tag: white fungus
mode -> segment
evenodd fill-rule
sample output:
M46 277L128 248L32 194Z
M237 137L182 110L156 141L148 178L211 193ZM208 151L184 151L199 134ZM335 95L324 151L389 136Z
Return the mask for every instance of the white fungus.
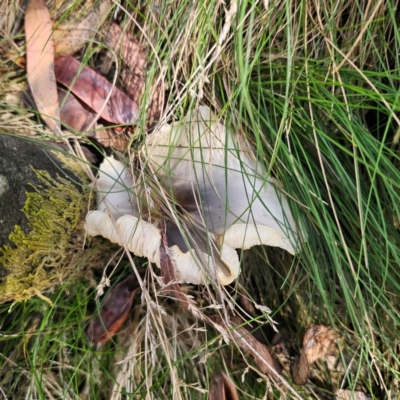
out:
M298 238L295 224L286 199L271 179L266 179L266 170L250 154L241 147L238 138L219 122L208 107L200 106L198 111L187 115L183 121L164 126L156 132L148 136L142 152L162 187L191 220L190 228L193 233L192 244L174 223L167 223L168 251L174 267L177 279L188 283L201 284L207 281L207 276L216 276L222 285L230 284L238 275L240 266L236 248L247 249L256 245L278 246L293 254L299 249ZM160 267L160 218L152 215L151 223L139 218L141 212L137 195L139 185L136 181L135 191L131 176L123 163L111 157L106 157L94 186L97 191L98 210L89 212L85 222L88 235L100 235L127 248L136 255L145 257ZM197 243L193 243L193 238L199 238Z

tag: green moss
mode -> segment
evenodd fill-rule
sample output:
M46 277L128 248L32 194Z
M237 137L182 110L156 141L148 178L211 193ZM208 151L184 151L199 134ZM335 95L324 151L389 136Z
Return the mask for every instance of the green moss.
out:
M34 171L42 184L33 187L35 191L27 193L27 199L22 210L26 217L31 228L30 233L25 233L18 225L8 237L14 246L6 246L0 249L0 262L8 273L0 283L0 303L12 300L18 302L29 298L34 295L44 296L40 293L58 283L62 283L72 272L81 269L83 262L83 245L84 239L83 218L87 208L89 194L80 192L69 180L58 177L54 180L46 171Z

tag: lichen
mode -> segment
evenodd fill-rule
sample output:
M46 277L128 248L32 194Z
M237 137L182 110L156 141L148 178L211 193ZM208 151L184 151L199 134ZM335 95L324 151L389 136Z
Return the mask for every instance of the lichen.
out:
M69 180L58 176L55 180L45 171L38 171L34 170L40 182L38 186L33 186L34 191L26 193L27 199L22 210L26 217L31 228L27 234L17 225L9 237L13 245L0 248L0 262L8 273L0 282L0 303L12 300L16 302L28 299L36 294L43 298L42 292L56 284L64 282L66 278L83 267L84 260L88 257L83 250L84 235L83 222L83 217L87 207L88 193L82 192Z

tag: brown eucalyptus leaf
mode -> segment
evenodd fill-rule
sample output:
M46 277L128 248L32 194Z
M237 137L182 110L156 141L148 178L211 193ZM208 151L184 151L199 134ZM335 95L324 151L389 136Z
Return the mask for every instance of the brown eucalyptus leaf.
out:
M85 132L86 137L95 140L104 147L111 147L122 152L126 151L132 138L131 136L131 132L127 133L126 130L119 131L100 127L97 127L96 121L98 120L99 116L80 101L71 93L61 88L58 89L61 115L61 123L68 129L73 132Z
M129 276L115 286L108 294L99 314L91 322L88 328L88 337L94 344L105 343L111 339L121 328L127 319L132 308L134 297L136 293L140 288L136 275L133 271Z
M219 371L214 374L210 387L209 394L209 400L239 400L236 388L230 377L223 372Z
M98 115L87 107L84 106L74 95L67 91L59 87L58 92L60 108L60 115L61 123L65 126L72 131L84 132L89 128L94 128L95 123L98 119Z
M77 97L97 113L105 120L114 124L133 124L137 116L137 106L130 98L100 75L88 67L82 66L80 62L72 57L68 56L60 56L55 59L54 66L57 81L65 86Z
M123 70L121 74L121 78L131 98L138 104L145 91L146 67L146 49L133 36L126 32L123 32L119 25L112 24L105 38L106 45L113 49L117 49L117 53L121 56L128 68ZM151 124L159 119L163 105L162 98L163 90L161 82L153 85L149 93L151 100L150 105L147 110L146 120Z
M104 0L98 5L96 4L89 12L77 19L60 24L54 32L53 35L55 46L55 51L57 55L66 54L72 54L78 51L86 44L92 40L104 18L109 11L111 3L109 0Z
M25 13L25 30L27 46L26 58L27 78L32 94L34 100L41 117L53 132L57 134L61 133L60 124L60 113L59 109L57 88L54 70L54 47L52 37L52 24L49 11L46 6L44 0L30 0Z

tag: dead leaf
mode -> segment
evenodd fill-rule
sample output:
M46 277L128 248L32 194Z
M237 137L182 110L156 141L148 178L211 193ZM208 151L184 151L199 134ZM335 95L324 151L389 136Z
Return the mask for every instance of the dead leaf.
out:
M135 294L140 288L136 275L133 271L128 277L114 287L108 294L99 314L91 322L88 328L88 336L91 341L96 344L101 343L105 343L111 339L121 328L127 319L132 307Z
M129 144L132 139L128 133L124 131L119 132L109 129L101 128L86 134L86 137L94 139L98 142L104 147L111 147L119 151L124 152L127 150Z
M307 382L310 366L304 353L302 352L300 356L295 362L292 369L292 377L294 382L299 385L303 385Z
M236 388L230 377L223 372L219 371L214 374L210 387L209 394L209 400L239 400Z
M338 349L335 334L332 328L321 325L315 325L308 329L303 339L303 350L306 355L308 363L311 364L315 362L315 361L328 355L335 355Z
M133 36L126 32L123 32L119 25L112 24L105 38L106 45L113 49L119 49L118 53L126 64L128 68L123 70L121 74L121 78L131 98L138 104L145 91L146 67L146 49ZM150 105L147 110L146 121L151 124L159 119L163 106L162 96L163 89L160 81L150 89L149 94L151 101Z
M339 389L335 391L336 400L369 400L372 399L365 394L363 392L355 391L354 392L350 390Z
M59 87L58 91L60 108L60 115L61 123L66 126L69 130L73 131L84 132L90 128L94 129L96 127L94 125L98 118L98 114L95 113L87 107L84 106L77 98L67 91Z
M93 70L83 65L71 56L61 56L56 58L54 63L55 73L57 81L67 87L76 96L104 119L109 122L117 125L122 124L133 124L137 117L137 106L130 98L100 75Z
M112 129L108 129L97 126L96 122L100 116L90 109L75 97L72 93L68 93L65 89L58 88L60 108L61 107L60 113L61 123L68 129L73 132L84 132L86 137L95 140L104 147L111 147L122 152L126 151L131 140L132 140L131 133L125 130L117 131Z
M103 0L100 5L96 5L88 12L80 18L80 19L66 22L58 26L53 35L55 46L55 51L57 55L66 54L72 54L78 51L86 44L91 41L98 30L100 25L109 11L111 3L109 0Z
M60 115L57 89L54 71L54 49L52 37L52 24L49 12L43 0L31 0L26 10L25 19L25 30L27 46L27 79L37 108L42 118L54 133L60 134Z
M318 359L337 354L338 349L335 334L332 328L321 325L315 325L308 329L303 338L303 346L301 354L299 358L293 367L292 374L293 379L296 384L302 385L306 383L311 364L318 360Z

